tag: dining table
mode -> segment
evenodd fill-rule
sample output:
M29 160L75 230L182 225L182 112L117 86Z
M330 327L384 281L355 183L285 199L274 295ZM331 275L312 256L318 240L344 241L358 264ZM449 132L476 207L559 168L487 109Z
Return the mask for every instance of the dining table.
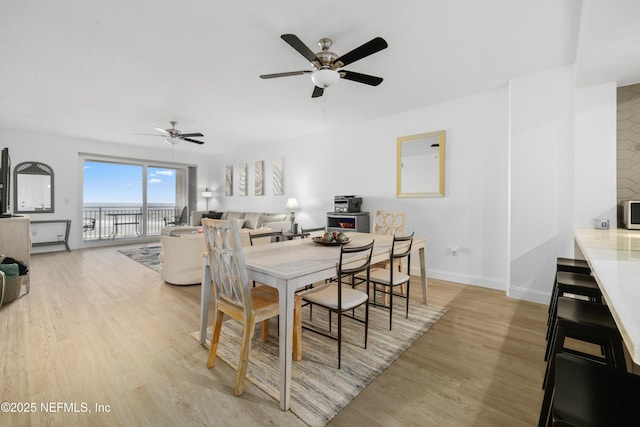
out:
M288 410L290 405L293 335L293 315L295 291L311 284L329 279L336 276L336 265L339 259L340 245L323 245L310 238L302 238L264 245L242 247L249 280L279 289L279 326L280 406L281 410ZM394 236L355 232L345 233L349 239L348 245L358 246L370 243L373 239L374 243L371 264L388 260ZM212 282L207 256L203 254L201 297L200 342L205 345L206 341ZM425 261L425 252L426 238L414 237L412 248L418 252L423 303L427 304L427 283Z
M574 238L578 250L576 256L582 255L588 263L618 328L634 365L634 373L640 364L640 230L612 229L603 230L582 228L574 231Z

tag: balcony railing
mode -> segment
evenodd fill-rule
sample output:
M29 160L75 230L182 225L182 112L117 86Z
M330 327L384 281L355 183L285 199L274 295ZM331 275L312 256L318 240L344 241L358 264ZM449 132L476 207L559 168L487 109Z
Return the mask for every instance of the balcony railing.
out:
M104 207L98 206L96 207L83 207L83 239L87 241L107 239L126 238L138 237L144 234L143 226L142 207L122 207L114 206ZM165 218L172 220L179 214L174 206L163 206L161 207L151 207L147 209L146 217L144 219L146 222L146 236L155 236L160 235L161 230L165 225Z

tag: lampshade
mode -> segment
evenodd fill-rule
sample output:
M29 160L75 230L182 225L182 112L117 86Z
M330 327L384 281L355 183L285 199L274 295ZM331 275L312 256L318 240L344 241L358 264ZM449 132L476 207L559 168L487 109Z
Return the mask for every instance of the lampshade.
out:
M296 198L289 198L286 203L285 208L286 209L290 211L294 211L299 209L299 206L297 201Z
M205 191L202 192L201 195L204 198L209 198L213 197L213 193L206 188Z
M337 71L329 69L320 69L312 72L311 78L314 84L318 87L322 88L326 88L340 80L340 77Z

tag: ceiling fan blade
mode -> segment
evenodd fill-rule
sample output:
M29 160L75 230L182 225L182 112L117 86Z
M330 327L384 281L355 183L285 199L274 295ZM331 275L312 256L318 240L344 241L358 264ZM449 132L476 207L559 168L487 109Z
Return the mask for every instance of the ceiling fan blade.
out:
M343 70L342 69L339 73L342 78L353 81L373 86L378 86L383 80L383 78L365 74Z
M166 131L168 130L161 129L156 127L153 129L155 129L163 133L168 135L170 133Z
M188 138L182 137L180 139L190 142L202 145L203 143L204 145L204 141L200 141Z
M358 47L336 59L334 62L334 68L338 68L352 63L375 53L388 47L388 45L386 41L380 37L377 37Z
M151 134L141 133L137 133L133 134L136 135L153 136L157 136L166 137L166 135Z
M303 56L310 62L320 64L321 62L317 57L315 53L308 48L296 35L292 34L284 34L280 37Z
M322 96L324 91L324 88L321 88L317 86L314 86L314 89L312 94L312 98L316 98Z
M260 75L260 78L265 79L293 76L297 75L308 74L312 73L313 72L309 70L306 70L302 71L298 71L288 72L276 73L272 74Z
M203 137L205 136L201 133L182 133L181 136L184 137Z

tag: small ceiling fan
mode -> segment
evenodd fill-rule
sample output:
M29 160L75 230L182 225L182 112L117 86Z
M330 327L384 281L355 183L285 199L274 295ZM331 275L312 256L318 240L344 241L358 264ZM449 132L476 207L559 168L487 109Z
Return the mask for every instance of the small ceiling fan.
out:
M165 138L165 142L174 145L181 140L182 140L198 144L204 144L204 141L200 141L190 138L195 137L201 137L205 136L201 133L183 133L179 130L175 128L177 121L170 121L172 128L166 129L154 128L163 134L136 134L139 135L160 136Z
M280 37L309 61L315 70L308 70L259 75L263 79L267 79L306 74L311 74L311 78L315 86L311 98L322 97L325 88L336 82L341 78L377 87L383 80L382 78L340 69L343 67L382 50L388 47L387 43L382 37L377 37L341 56L329 51L333 40L326 38L320 39L318 43L321 48L321 52L313 53L295 34L284 34Z

